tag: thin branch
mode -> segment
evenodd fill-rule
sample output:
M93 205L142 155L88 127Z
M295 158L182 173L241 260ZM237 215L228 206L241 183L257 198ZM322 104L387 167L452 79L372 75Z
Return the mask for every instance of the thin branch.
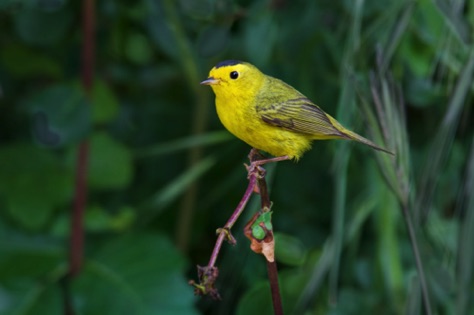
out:
M244 233L251 241L251 249L256 253L265 255L272 297L273 307L275 315L283 315L283 310L281 297L279 288L277 264L274 258L274 237L271 222L271 203L265 178L265 170L260 166L266 163L288 159L288 157L279 157L271 159L263 159L256 149L252 149L249 155L251 165L247 167L249 182L246 190L241 200L231 216L223 228L218 229L218 237L209 261L208 265L204 267L197 266L198 272L199 284L192 280L188 282L195 287L195 294L200 295L209 295L215 299L220 299L220 295L214 285L217 279L219 271L215 264L224 240L227 239L233 246L236 242L230 231L233 226L243 211L253 192L258 186L258 191L261 197L261 210L254 215L244 228ZM260 236L255 236L255 227L264 234Z
M412 217L409 210L407 205L403 204L401 206L402 208L404 220L406 224L409 235L411 241L412 249L415 259L416 265L418 272L422 294L423 303L425 308L425 315L432 315L431 305L430 298L423 265L418 245L416 233L413 224Z
M215 299L220 299L220 295L214 285L218 275L218 269L215 265L218 256L224 240L227 239L233 246L236 242L230 231L233 226L245 208L246 205L252 194L257 181L257 174L254 172L249 175L249 182L246 190L241 200L224 227L217 230L218 234L219 234L209 261L206 267L197 266L198 272L199 284L192 280L188 282L195 287L195 295L205 295L210 294Z
M275 315L283 315L283 310L281 297L279 288L278 273L277 265L275 259L271 260L266 257L266 261L267 269L271 291L273 307ZM266 210L270 211L271 205L267 184L265 178L265 173L264 170L262 176L258 176L257 180L261 202L261 206L262 212ZM274 243L273 230L267 231L271 237L270 241L266 236L263 241L271 244L273 253L274 251ZM251 163L254 157L251 152Z
M73 205L71 219L71 224L69 256L69 270L62 282L63 286L64 303L63 307L65 315L73 315L76 313L73 307L69 289L71 279L79 273L82 267L83 261L84 234L83 221L84 212L87 202L87 181L89 146L87 141L83 141L79 146L77 156L75 180L75 188ZM95 5L94 0L84 0L82 15L83 20L82 71L81 75L83 88L86 94L90 96L93 84L94 69L95 57L94 53L95 49Z
M82 266L83 254L83 215L87 200L87 170L89 151L89 147L87 141L83 141L79 146L77 158L76 170L75 191L73 209L71 220L71 228L70 251L69 261L70 267L69 274L73 277L78 274ZM86 94L90 95L93 83L95 41L94 43L95 21L95 8L94 0L87 0L83 2L83 34L82 67L82 83Z

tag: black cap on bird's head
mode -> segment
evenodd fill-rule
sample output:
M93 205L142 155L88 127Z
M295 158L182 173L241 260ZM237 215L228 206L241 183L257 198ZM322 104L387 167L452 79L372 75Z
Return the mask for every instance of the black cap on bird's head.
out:
M216 64L214 68L216 68L216 69L221 67L237 65L237 64L241 64L244 62L237 60L224 60L226 61L222 61L217 64Z
M232 66L240 64L244 64L245 63L239 60L225 60L216 64L213 68L214 69L218 69L224 67ZM205 80L200 83L200 84L207 85L214 85L219 83L219 80L216 80L218 79L211 76Z

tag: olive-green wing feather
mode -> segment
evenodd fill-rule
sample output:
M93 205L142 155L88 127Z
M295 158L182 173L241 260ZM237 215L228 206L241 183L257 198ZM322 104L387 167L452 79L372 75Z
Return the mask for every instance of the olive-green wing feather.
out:
M310 135L316 138L320 137L327 138L347 138L345 134L342 133L332 124L330 119L327 114L305 97L298 97L298 98L286 100L282 102L273 103L267 106L257 106L257 112L259 113L262 120L271 125L294 131L300 133Z
M385 149L378 146L371 141L345 128L331 116L326 113L302 94L282 81L268 76L267 88L262 90L267 92L264 94L257 95L257 100L256 111L264 122L271 125L307 135L314 139L322 139L341 138L354 140L365 144L375 149L386 152L393 155L393 153Z

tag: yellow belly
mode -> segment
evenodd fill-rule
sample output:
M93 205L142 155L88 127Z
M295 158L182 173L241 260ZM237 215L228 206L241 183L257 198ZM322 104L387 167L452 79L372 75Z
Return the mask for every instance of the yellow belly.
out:
M256 112L255 107L241 106L234 100L232 103L233 107L231 108L224 102L216 98L216 109L220 120L225 127L234 135L254 148L267 152L274 156L282 156L286 155L293 159L297 159L307 150L311 147L311 141L307 136L277 127L265 123Z

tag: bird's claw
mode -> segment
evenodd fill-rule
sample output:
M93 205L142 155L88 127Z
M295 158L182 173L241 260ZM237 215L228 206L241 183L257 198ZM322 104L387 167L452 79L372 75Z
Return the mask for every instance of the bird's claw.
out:
M258 178L262 178L265 176L266 172L266 170L257 162L259 161L255 161L250 164L251 165L244 164L244 165L247 170L248 174L247 178L249 178L253 175L255 174Z

